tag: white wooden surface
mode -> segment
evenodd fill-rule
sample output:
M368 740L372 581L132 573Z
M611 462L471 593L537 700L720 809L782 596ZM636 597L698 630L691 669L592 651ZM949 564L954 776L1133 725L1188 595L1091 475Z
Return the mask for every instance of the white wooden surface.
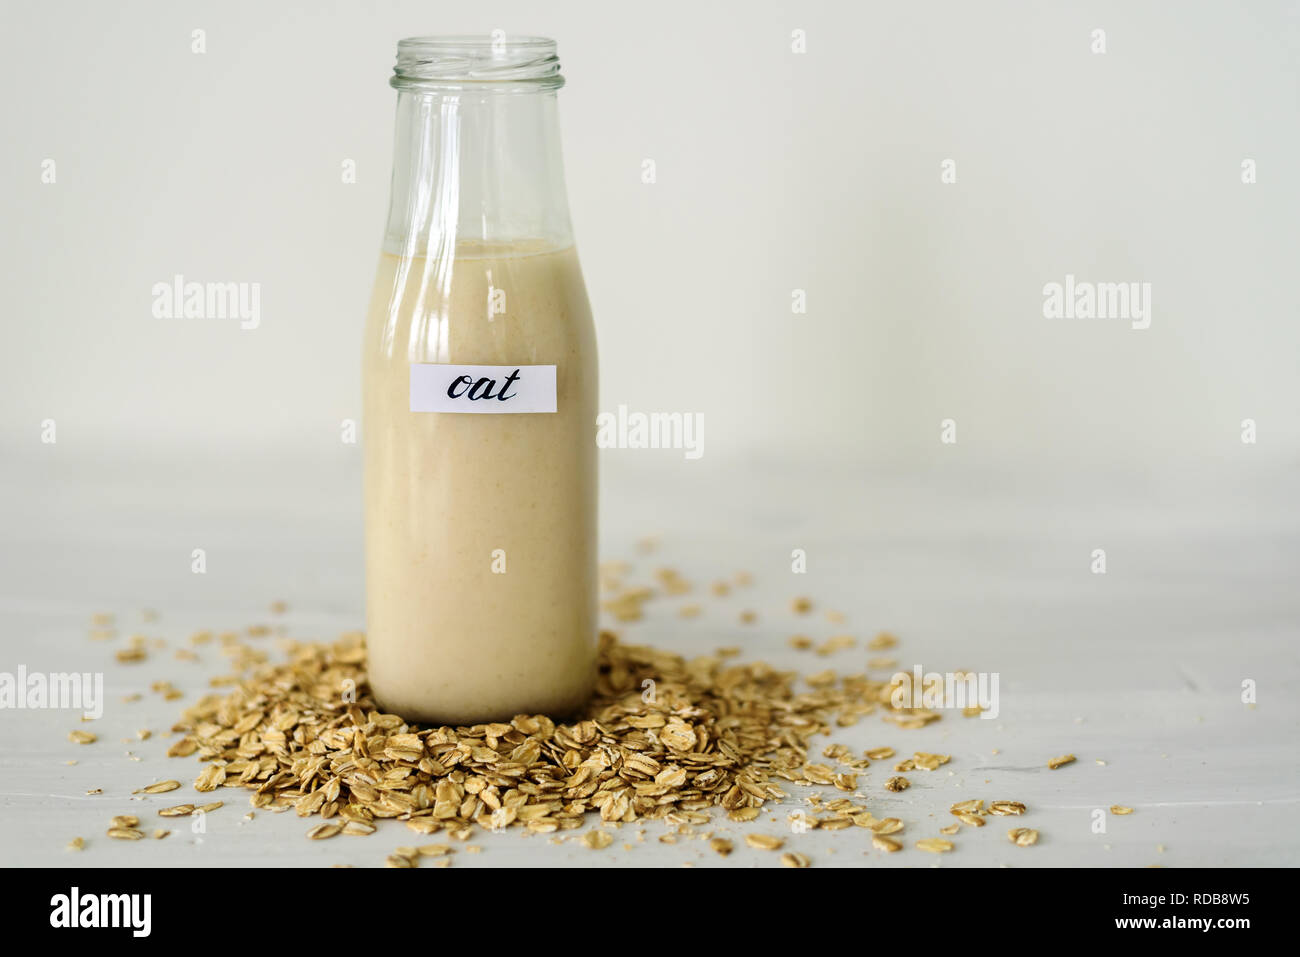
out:
M745 461L674 462L668 452L615 452L604 456L603 556L632 559L645 574L670 563L701 586L744 569L756 582L723 600L699 594L649 605L649 618L621 629L627 639L699 654L728 644L789 669L861 671L866 654L860 646L825 659L786 647L789 635L897 633L902 666L999 672L1002 715L994 722L951 715L923 730L900 731L872 716L830 738L857 750L884 745L953 755L940 771L911 773L912 789L895 796L880 786L893 773L881 762L860 778L874 814L904 819L908 851L884 856L861 829L790 835L782 806L756 824L823 866L1223 866L1300 864L1297 757L1300 522L1291 476L1228 461L1197 476L1034 476L936 468L924 474L881 475L842 466ZM362 624L359 496L354 449L319 463L318 479L287 492L273 478L302 466L271 457L233 463L180 455L154 461L113 449L94 459L24 452L6 457L4 547L0 569L1 671L104 671L108 706L102 721L84 726L69 712L0 711L0 862L9 865L381 865L391 848L417 841L399 822L370 837L307 841L308 820L261 812L247 822L247 792L226 788L201 837L189 833L186 821L157 819L156 808L199 799L189 786L200 765L164 756L168 726L224 667L213 645L193 664L171 657L193 631L272 623L295 638L329 637ZM777 866L777 856L743 846L724 861L695 839L662 845L663 825L650 823L643 844L627 826L603 852L514 831L474 836L482 854L457 853L454 866ZM938 859L909 847L949 823L948 805L970 797L1023 800L1030 813L956 836L956 851ZM114 643L87 639L90 615L115 611L121 631L165 638L170 647L131 667L113 662ZM124 812L175 832L164 841L119 842L104 836L110 817ZM1135 807L1133 816L1105 818L1107 834L1093 834L1091 812L1117 802ZM1020 824L1042 831L1038 847L1014 848L1004 831ZM185 781L182 790L149 798L130 792L165 777ZM165 702L148 687L163 678L186 691L182 701ZM814 598L818 613L800 620L787 607L796 593ZM67 742L68 730L91 727L100 739L87 747ZM675 609L690 600L706 605L701 619L680 620ZM190 573L190 550L207 548L208 574ZM634 542L649 534L661 539L655 554L638 557ZM1093 548L1107 549L1107 575L1089 572ZM1239 700L1244 679L1259 683L1256 708ZM793 548L808 552L808 574L789 571ZM1069 751L1076 764L1049 772L1047 758ZM723 820L716 831L739 839L746 828ZM89 846L74 856L63 845L80 834ZM845 612L846 626L825 621L825 608ZM291 605L279 618L266 610L278 598ZM738 623L745 607L759 613L757 625Z

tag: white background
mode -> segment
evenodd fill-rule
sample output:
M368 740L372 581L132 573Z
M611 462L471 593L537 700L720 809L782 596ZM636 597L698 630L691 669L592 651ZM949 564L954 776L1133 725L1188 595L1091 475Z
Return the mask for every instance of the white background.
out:
M398 37L429 32L534 32L556 37L568 86L560 95L571 203L602 350L602 407L704 412L711 456L764 448L913 464L935 461L939 420L957 420L963 456L1001 462L1116 460L1156 468L1239 455L1239 421L1256 418L1262 441L1250 454L1294 461L1300 446L1295 224L1300 220L1297 57L1300 21L1295 3L557 4L492 4L481 14L450 4L104 3L5 4L0 80L7 91L0 120L9 342L0 355L3 436L29 444L43 418L55 418L66 439L318 448L337 441L339 419L358 415L360 333L386 208L395 94L387 85ZM1092 281L1152 283L1152 328L1133 332L1124 321L1044 320L1042 286L1070 274ZM151 287L179 273L198 281L261 282L263 324L153 319ZM808 314L790 313L794 288L807 290ZM57 161L58 184L41 184L42 160ZM1257 161L1258 183L1240 183L1244 158ZM207 53L191 54L191 30L206 30ZM807 54L791 53L793 29L807 31ZM956 161L957 183L939 182L944 159ZM356 161L358 183L341 183L343 160ZM655 160L657 183L641 183L642 160ZM1106 30L1106 54L1089 52L1096 28Z
M17 863L54 863L73 834L92 840L80 863L247 864L272 845L280 861L382 863L384 847L302 842L298 818L259 816L257 828L213 815L220 839L124 845L102 837L109 815L140 810L129 793L152 779L196 772L160 757L166 740L119 746L141 726L161 732L223 667L215 654L184 667L162 652L132 672L84 635L91 612L115 611L122 629L182 644L192 630L265 622L271 600L288 600L287 632L319 639L362 624L359 447L340 442L340 420L359 418L359 339L386 207L395 93L386 84L399 37L498 29L555 36L569 86L559 94L572 210L601 345L602 408L704 413L705 457L689 462L677 451L602 452L602 554L621 559L648 533L664 543L638 570L674 563L700 585L745 568L757 584L688 625L662 602L626 636L694 653L731 643L790 669L862 668L861 648L830 661L789 651L788 635L897 632L903 665L1000 671L1001 722L946 721L909 739L875 722L845 733L849 745L952 752L954 777L918 778L903 796L888 796L875 769L865 782L875 807L908 820L910 838L933 836L950 802L974 796L1027 800L1045 837L1030 859L988 828L943 863L1235 864L1300 862L1295 824L1300 536L1299 326L1295 298L1300 21L1295 3L494 4L481 14L444 4L94 3L5 4L0 30L0 246L8 338L0 352L1 668L104 670L116 696L164 678L187 690L187 701L111 708L93 748L68 745L71 718L31 712L0 714L0 843ZM153 318L151 287L179 273L193 280L262 283L262 326ZM1042 287L1070 273L1082 280L1152 284L1152 324L1042 318ZM504 836L459 864L643 861ZM1089 809L1117 802L1138 807L1102 840L1088 830ZM789 615L794 593L845 612L847 626ZM809 835L815 864L864 862L860 847L834 855ZM922 854L871 855L877 865L933 864ZM1047 773L1046 757L1074 750L1078 764ZM1239 701L1242 680L1260 683L1257 710ZM808 550L808 575L790 575L791 549ZM957 421L958 444L939 443L943 418ZM1107 575L1091 574L1093 549L1107 549ZM808 314L791 314L793 289L807 290ZM190 573L195 547L207 550L208 574ZM1240 442L1242 419L1258 422L1258 443ZM1258 183L1241 184L1245 158L1257 161ZM790 52L794 29L807 31L807 54ZM57 184L41 184L43 160L56 160ZM957 183L940 183L943 160L956 160ZM44 419L56 420L57 444L40 442ZM191 54L191 30L202 28L208 52ZM1106 54L1089 52L1096 28L1106 30ZM358 183L341 183L343 161L356 161ZM774 863L744 849L729 864ZM657 183L641 183L643 160L656 161ZM402 827L369 840L409 843ZM682 856L652 842L661 864Z

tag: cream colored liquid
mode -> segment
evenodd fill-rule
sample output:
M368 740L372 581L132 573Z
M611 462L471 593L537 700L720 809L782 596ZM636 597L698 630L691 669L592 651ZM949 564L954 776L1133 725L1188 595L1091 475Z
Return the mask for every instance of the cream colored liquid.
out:
M447 262L382 255L366 328L363 370L368 651L371 686L381 707L416 722L458 724L507 719L520 712L567 714L582 704L594 683L597 624L595 419L598 393L594 328L575 250L552 251L539 244L461 245ZM409 367L413 361L477 365L556 365L557 412L526 414L475 414L410 412ZM489 319L489 287L505 292L505 311Z

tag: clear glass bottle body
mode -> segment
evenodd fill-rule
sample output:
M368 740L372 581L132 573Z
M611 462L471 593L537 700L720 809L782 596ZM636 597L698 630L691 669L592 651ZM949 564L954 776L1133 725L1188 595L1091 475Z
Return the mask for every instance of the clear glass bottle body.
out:
M508 719L518 713L568 714L583 703L594 684L597 624L595 424L597 368L594 328L569 222L556 115L557 74L548 70L546 42L436 39L413 41L405 77L399 46L397 129L389 220L365 332L363 370L368 655L372 690L381 706L410 720L448 725ZM501 412L414 411L413 367L449 373L473 366L530 370L554 366L554 412ZM498 395L510 394L493 372Z

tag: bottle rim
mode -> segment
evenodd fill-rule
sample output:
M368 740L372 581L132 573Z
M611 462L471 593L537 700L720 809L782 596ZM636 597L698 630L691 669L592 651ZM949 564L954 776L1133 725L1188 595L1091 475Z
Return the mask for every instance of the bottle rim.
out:
M390 84L397 89L445 89L449 87L497 92L516 89L533 91L558 89L564 85L555 41L546 37L505 35L501 30L489 35L442 35L404 38L398 42L396 66Z

